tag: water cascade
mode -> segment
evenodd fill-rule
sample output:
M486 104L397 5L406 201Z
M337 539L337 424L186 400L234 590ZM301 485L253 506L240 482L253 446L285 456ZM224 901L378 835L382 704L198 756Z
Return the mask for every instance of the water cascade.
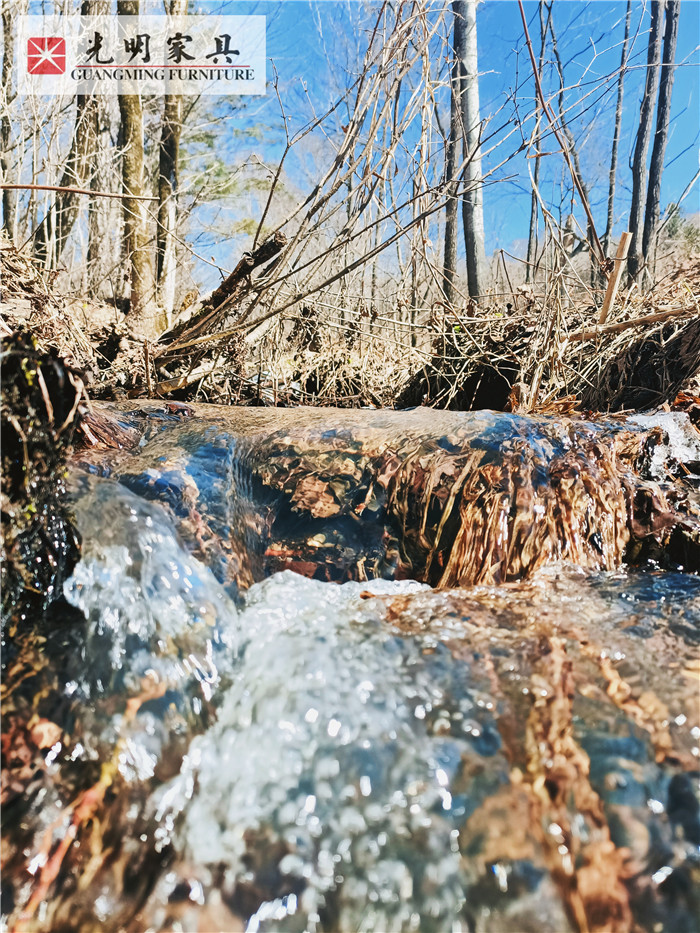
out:
M9 631L3 688L6 723L3 823L5 863L2 910L9 930L465 931L694 930L700 905L700 728L698 704L700 625L698 433L683 414L591 422L486 413L168 410L154 405L138 412L113 411L140 441L132 449L83 451L75 456L69 481L82 554L54 616L40 626L17 625Z

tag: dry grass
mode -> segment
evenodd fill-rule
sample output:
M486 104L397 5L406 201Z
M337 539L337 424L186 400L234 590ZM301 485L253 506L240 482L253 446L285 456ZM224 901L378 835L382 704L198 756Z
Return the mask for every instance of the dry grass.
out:
M375 303L327 289L248 334L243 329L227 342L216 329L195 350L197 362L181 355L170 392L152 365L153 350L130 338L124 317L114 308L57 295L49 275L39 272L31 259L2 240L0 253L4 281L0 325L5 336L18 327L28 327L46 349L50 346L86 373L86 383L95 397L145 397L160 392L173 398L233 404L291 405L300 404L347 407L403 407L422 404L442 408L485 408L564 412L579 408L602 410L651 407L672 400L700 370L700 260L688 257L670 268L656 284L644 292L635 286L622 288L604 326L597 323L602 288L592 289L571 263L540 271L536 286L518 286L518 269L494 281L495 292L481 304L446 310L443 304L408 309L398 300L383 298Z

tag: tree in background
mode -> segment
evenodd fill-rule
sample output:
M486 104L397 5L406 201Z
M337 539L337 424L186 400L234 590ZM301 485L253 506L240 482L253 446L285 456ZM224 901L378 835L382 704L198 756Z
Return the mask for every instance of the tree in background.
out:
M647 156L652 130L652 124L656 93L658 85L663 13L663 0L651 0L651 22L648 42L646 79L640 114L640 118L632 165L632 200L630 212L629 229L632 235L628 260L628 271L630 278L636 279L643 265L642 247L643 229L647 182Z
M2 0L1 15L3 42L3 57L1 74L2 84L0 91L2 98L2 115L0 119L0 164L3 180L7 182L11 181L13 156L12 127L10 117L10 106L16 95L13 88L14 26L14 0ZM15 190L5 188L2 193L3 226L10 238L14 240L17 195Z
M61 188L86 187L92 174L92 167L96 153L97 129L97 101L93 95L77 95L75 124L71 146L59 184ZM46 267L55 267L59 261L79 213L80 196L70 191L59 191L36 231L34 239L34 254ZM87 0L82 5L81 14L86 7L92 4Z
M452 48L453 62L450 83L450 127L445 149L446 218L443 257L443 288L448 306L454 304L456 293L455 284L457 248L457 201L458 173L462 176L462 217L467 267L468 292L472 300L484 295L486 290L486 265L484 239L482 177L480 147L481 124L479 100L476 19L476 0L452 0L453 18ZM462 167L458 170L457 150L460 138L462 142Z
M627 0L627 4L625 20L625 28L618 79L616 110L610 164L606 227L602 243L607 256L609 251L614 219L614 204L619 143L622 123L624 87L624 78L627 65L631 19L632 0Z
M480 150L481 120L480 116L476 16L476 0L454 0L455 16L461 17L464 23L464 37L462 47L454 52L461 64L461 100L464 135L463 140L464 155L466 162L463 175L464 189L463 202L463 219L469 295L474 299L485 295L487 272L486 266L483 212L483 181Z
M464 18L459 13L459 0L453 0L453 60L450 81L450 118L449 133L445 142L445 185L446 203L443 263L443 289L447 306L455 305L456 295L457 239L458 202L457 195L458 180L457 173L457 159L458 145L462 135L461 110L461 64L458 50L464 49Z
M159 148L158 189L158 210L156 244L156 274L159 303L168 316L172 315L175 299L176 277L175 232L177 220L178 161L184 109L182 95L167 94L164 100ZM187 13L187 0L170 0L167 13L174 18Z
M124 195L124 236L129 262L130 299L129 321L132 327L145 336L156 336L159 313L155 301L155 282L147 219L143 198L145 194L144 179L144 134L142 101L138 94L119 94L119 105L123 146L122 163L122 178ZM139 0L117 0L117 13L122 16L139 14Z
M541 152L541 132L542 110L541 103L537 97L535 127L533 133L535 147L534 168L533 172L530 219L527 253L527 262L525 272L525 282L529 283L534 275L537 256L537 242L539 207L538 203L539 187L539 179L542 159ZM547 20L544 19L544 1L540 0L538 8L540 27L540 49L538 63L538 72L541 82L542 76L547 34L552 13L552 4L547 5Z
M661 175L662 176L670 116L674 69L680 7L680 0L667 0L663 51L655 132L650 165L642 245L642 252L646 262L652 261L655 250L655 237L659 222Z
M59 182L59 187L64 188L78 187L83 188L92 183L97 155L98 117L99 104L96 96L79 94L76 99L76 112L71 144ZM81 196L71 191L58 191L53 202L45 214L34 235L33 244L34 255L48 268L55 268L59 262L79 214L81 201ZM92 16L109 14L109 0L81 0L80 16Z

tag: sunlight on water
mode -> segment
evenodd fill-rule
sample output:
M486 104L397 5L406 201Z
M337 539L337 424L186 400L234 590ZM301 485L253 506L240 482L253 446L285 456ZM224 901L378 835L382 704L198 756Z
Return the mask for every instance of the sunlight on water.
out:
M247 928L261 930L327 928L328 915L339 928L357 930L466 930L460 917L465 897L457 839L466 805L451 789L465 754L496 755L501 744L486 703L478 707L466 683L468 672L434 637L404 639L381 624L368 593L396 595L428 590L417 583L380 581L332 586L284 572L250 588L243 610L237 611L212 573L184 550L164 509L109 481L100 481L77 503L77 518L84 541L83 558L65 589L68 600L88 618L87 667L81 688L86 695L124 691L134 698L155 680L195 726L202 698L217 707L215 724L191 742L178 777L155 793L156 848L173 845L180 858L207 871L230 897L247 886L262 890ZM151 714L140 716L122 737L120 771L127 780L148 780L167 743L167 730L156 742Z
M652 414L638 414L629 416L629 421L638 424L645 429L659 427L664 433L664 441L655 447L650 466L651 474L658 479L664 479L667 474L667 466L669 460L684 464L700 463L700 436L685 412L657 412Z
M226 866L224 885L232 889L238 881L265 888L264 874L277 873L278 897L262 903L248 925L249 930L314 929L323 914L333 911L338 929L460 929L459 916L464 900L456 831L465 808L455 814L451 785L459 769L461 757L484 732L491 730L485 749L491 755L500 744L491 723L475 727L475 705L463 685L458 701L450 692L453 671L445 667L440 649L426 654L421 641L398 638L379 626L355 582L337 588L286 572L253 587L238 623L245 642L235 680L225 693L215 727L193 741L179 778L163 792L159 815L186 808L176 836L191 863ZM278 864L259 864L259 878L251 877L249 848L256 841L275 852ZM375 582L364 588L374 593L406 593L420 589L417 584Z
M144 501L115 482L99 480L76 504L76 516L83 540L83 557L63 589L68 601L83 612L88 622L83 661L78 667L75 686L86 700L119 695L141 702L163 698L165 710L173 710L196 728L203 702L211 700L223 673L231 669L236 653L232 623L238 612L210 570L186 552L162 506ZM140 716L131 730L141 731L141 739L127 738L122 774L143 777L150 767L138 742L144 742L153 755L153 724L146 728L147 717ZM110 724L114 736L120 731L120 714Z
M580 693L573 704L575 735L591 758L590 778L612 816L612 831L644 866L673 843L683 872L695 826L691 799L677 777L658 771L644 716L658 707L679 753L697 758L697 726L680 687L655 708L650 690L667 697L667 663L692 673L700 614L698 579L682 574L589 574L561 568L523 586L436 591L412 581L327 584L283 571L251 587L238 608L211 570L188 552L170 507L143 499L115 481L86 478L74 504L84 555L64 591L87 620L83 656L72 661L65 693L84 703L81 738L71 757L114 762L132 803L118 824L148 864L166 860L138 918L143 929L245 929L249 931L452 931L512 929L567 930L569 921L547 869L544 844L523 833L531 803L512 775L523 767L533 683L544 698L556 689L540 646L550 633L567 640L573 658L580 642L590 647L577 661ZM608 700L598 658L608 656L632 686L641 679L647 698L635 714L641 729ZM678 843L671 823L658 831L671 841L645 843L648 820L666 820L665 811L682 813L692 835ZM118 885L104 888L90 909L99 922L129 902ZM47 820L60 818L61 801L49 796L31 850L38 859ZM571 823L570 838L585 847L590 828L583 817ZM628 757L650 763L633 776ZM173 918L185 891L182 921ZM615 823L618 805L626 822Z

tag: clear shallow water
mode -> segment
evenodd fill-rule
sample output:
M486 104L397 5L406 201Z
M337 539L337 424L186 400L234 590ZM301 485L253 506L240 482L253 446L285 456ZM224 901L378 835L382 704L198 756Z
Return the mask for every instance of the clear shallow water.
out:
M83 688L86 697L93 689L100 655L108 656L113 680L99 687L139 695L144 679L156 678L168 688L169 700L195 720L203 699L216 705L216 724L190 743L179 775L154 794L156 848L174 846L184 860L202 866L208 878L215 867L225 866L223 882L232 898L241 879L249 882L250 834L275 838L280 863L263 867L280 875L280 886L289 892L260 906L250 929L280 929L282 912L290 929L317 926L329 895L341 886L344 892L339 920L346 929L443 929L457 919L465 901L456 836L466 808L448 790L464 754L473 748L497 756L500 742L487 701L480 705L460 684L464 672L435 639L405 639L382 626L359 593L399 595L425 589L418 584L383 581L338 587L304 579L287 571L251 588L242 611L237 611L211 573L183 550L157 506L142 501L110 481L99 483L77 510L86 555L66 587L67 597L90 619L87 657L93 674ZM124 780L151 778L159 756L152 729L139 730L138 716L119 764ZM451 722L463 724L451 735Z
M78 794L108 770L110 783L96 820L85 819L52 888L20 928L43 930L488 931L565 931L577 929L577 910L603 918L598 928L690 932L697 928L700 857L698 647L700 640L700 577L682 573L591 573L556 566L527 583L438 592L408 580L328 584L284 572L254 584L242 596L223 571L226 548L201 547L193 556L194 525L182 465L196 478L197 508L223 540L245 524L241 538L255 548L255 525L245 503L253 497L224 437L208 429L209 447L162 435L163 469L132 462L119 482L87 476L76 485L75 510L84 556L64 592L85 620L77 651L62 655L55 679L73 717L60 742L42 751L45 765L14 818L23 825L10 860L15 886L10 928L26 907L47 863L47 832L53 833L53 848L70 835ZM582 878L579 902L572 895L571 872L588 869Z
M94 748L103 758L110 744L120 743L119 775L136 802L125 832L138 825L143 845L169 861L132 928L191 930L217 916L220 929L277 930L565 930L574 928L549 866L545 838L516 844L508 836L533 832L513 823L527 816L512 784L514 768L527 772L525 741L538 643L546 629L570 641L574 658L576 630L604 643L629 681L637 679L671 711L675 750L697 760L700 730L693 716L692 691L674 689L657 661L692 664L700 624L700 580L684 574L551 574L535 584L439 593L412 582L326 584L284 572L253 586L238 609L211 571L188 553L164 510L108 480L98 481L77 507L85 555L65 593L88 617L87 668L80 687L86 699L97 697ZM590 682L573 708L579 744L592 759L591 776L621 841L637 849L640 863L686 876L698 845L668 819L669 787L679 769L657 765L650 731L606 698L601 672L590 659L578 659L579 675ZM145 702L132 723L105 713L110 695L138 697L151 680L167 688L163 697ZM100 905L105 918L117 914L122 892L106 884ZM646 894L656 891L656 914L667 913L649 867ZM672 915L689 930L690 909L682 904ZM588 815L579 815L578 835L589 838ZM691 804L685 820L698 820Z

